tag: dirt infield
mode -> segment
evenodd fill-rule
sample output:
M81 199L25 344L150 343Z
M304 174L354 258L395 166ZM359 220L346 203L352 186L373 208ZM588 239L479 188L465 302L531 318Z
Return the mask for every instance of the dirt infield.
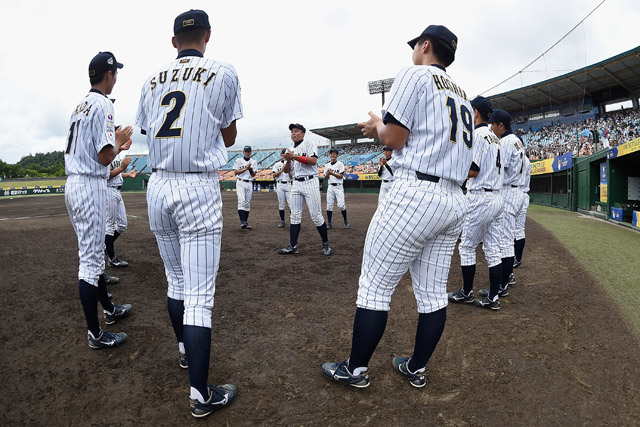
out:
M211 382L232 382L240 391L235 403L203 421L194 420L188 413L188 374L178 366L176 345L166 309L166 279L154 238L148 226L144 194L124 194L130 229L117 241L117 252L131 267L106 272L119 276L122 283L110 287L115 301L133 304L132 315L109 329L127 332L131 339L119 349L93 350L87 346L85 325L77 292L77 243L61 195L0 200L0 293L1 297L0 356L0 425L169 425L205 423L220 425L405 425L637 425L640 412L639 342L606 297L557 241L533 221L528 222L524 266L515 272L518 281L498 312L467 306L450 306L443 338L427 368L427 387L416 390L390 366L392 356L411 353L417 317L408 277L403 278L395 294L386 332L370 364L371 387L357 390L325 380L319 364L348 357L363 241L378 196L347 194L351 230L335 227L329 234L335 254L323 257L320 239L305 210L298 256L279 256L275 251L288 242L288 228L279 229L275 193L254 194L250 222L254 230L240 230L234 193L225 193L222 256L213 319ZM449 280L449 291L459 287L461 276L456 250ZM481 254L475 285L488 283L488 272Z

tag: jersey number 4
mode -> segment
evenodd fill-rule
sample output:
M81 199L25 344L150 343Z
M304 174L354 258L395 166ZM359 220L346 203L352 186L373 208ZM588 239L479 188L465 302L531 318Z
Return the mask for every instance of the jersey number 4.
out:
M155 138L176 138L182 136L182 128L178 127L172 127L175 122L180 116L183 108L186 102L186 95L181 91L173 91L166 94L162 99L160 105L166 107L173 107L166 112L164 121L155 136Z
M466 146L471 149L473 144L472 127L472 116L470 111L464 104L460 106L460 116L464 129L462 133L463 139ZM450 141L457 144L458 109L457 108L456 101L449 96L446 103L449 110L451 126L450 137Z

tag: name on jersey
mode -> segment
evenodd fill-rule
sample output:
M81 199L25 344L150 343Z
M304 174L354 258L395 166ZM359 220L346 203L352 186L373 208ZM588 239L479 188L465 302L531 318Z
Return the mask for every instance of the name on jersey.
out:
M157 77L155 76L151 79L150 84L151 90L155 89L158 84L164 84L168 82L173 83L179 82L180 80L184 81L188 81L190 80L194 82L201 83L206 87L217 73L213 72L207 75L205 74L208 70L206 68L198 67L196 71L196 67L188 67L186 68L174 69L170 71L168 70L159 72ZM203 81L203 74L207 76Z
M439 76L434 74L433 77L434 82L438 90L442 90L446 89L451 91L455 93L459 96L465 99L468 99L466 93L454 83L449 80L443 76Z
M74 111L74 115L83 114L87 117L88 117L90 111L91 111L92 106L93 105L88 103L88 101L84 101L84 102L78 105Z

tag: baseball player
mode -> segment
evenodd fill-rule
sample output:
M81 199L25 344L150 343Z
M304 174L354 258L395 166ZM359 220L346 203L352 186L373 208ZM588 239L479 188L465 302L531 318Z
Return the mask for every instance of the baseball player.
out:
M324 166L324 178L328 180L327 193L327 229L332 229L332 217L334 202L337 202L338 207L341 211L343 217L345 230L350 228L347 216L343 184L345 169L343 162L337 160L338 154L338 149L332 148L330 151L330 162Z
M236 179L236 190L238 201L238 212L242 229L251 229L252 227L248 224L248 220L255 176L257 172L257 162L251 158L252 148L249 146L245 146L243 152L243 157L235 160L233 168Z
M453 62L458 38L444 26L431 25L418 37L408 42L413 51L413 66L403 68L395 79L381 118L370 112L370 120L359 124L365 136L378 139L394 151L394 182L383 202L378 206L369 226L365 241L354 323L350 358L337 363L323 363L322 372L330 379L357 387L369 386L368 363L384 333L392 293L406 271L410 271L419 315L413 355L409 357L398 356L392 359L393 368L406 377L414 388L426 385L425 367L437 345L445 325L447 300L446 284L452 256L467 207L467 202L460 187L467 177L472 162L473 130L472 108L463 89L455 83L444 69Z
M525 225L527 212L530 200L528 193L530 188L531 164L527 154L523 159L524 165L523 174L522 172L520 187L523 193L522 202L516 216L516 223L514 249L515 253L514 264L514 269L520 267L522 263L522 257L525 244Z
M105 251L108 258L108 265L114 267L119 268L128 266L127 262L115 256L114 244L116 239L126 230L128 225L124 203L120 191L121 191L124 178L134 178L138 176L138 171L134 169L128 172L124 172L131 162L131 158L127 157L121 160L119 154L110 164L109 178L107 182L108 192L106 216Z
M273 177L276 182L276 190L277 194L280 219L279 228L285 227L285 201L291 211L291 201L290 203L292 178L291 173L285 173L283 169L286 162L284 155L286 153L286 149L281 150L281 159L274 164L272 169Z
M378 171L378 175L381 179L381 183L378 201L379 205L389 190L394 178L392 169L389 164L391 160L392 154L392 148L385 146L383 149L384 156L380 158L379 163L380 163L380 167Z
M471 103L473 107L475 128L474 130L473 161L467 186L468 211L465 216L459 247L463 280L463 288L448 294L448 301L458 303L474 303L479 306L496 310L500 308L498 293L502 277L502 263L500 250L501 218L503 203L500 193L502 186L502 167L503 161L500 141L491 131L488 126L488 120L493 110L490 100L478 95ZM489 267L490 289L488 296L474 302L473 291L473 283L476 267L476 247L481 243Z
M208 385L211 339L211 312L214 304L215 282L219 264L223 218L218 169L227 162L227 147L234 145L237 133L236 120L243 117L238 77L233 66L203 57L212 30L205 11L192 9L177 16L174 22L173 46L178 50L178 56L149 77L143 85L136 123L147 136L149 162L153 173L149 181L147 196L150 227L156 237L168 280L167 307L178 345L180 366L188 366L190 387L190 411L194 417L203 417L233 402L237 388L229 384L218 386Z
M306 129L303 125L296 123L289 125L293 145L285 152L284 156L286 161L282 171L289 173L293 176L293 184L291 194L291 209L290 244L283 248L278 250L278 254L298 254L297 242L301 227L302 212L305 201L311 217L322 239L323 254L329 256L332 252L328 240L327 226L321 212L321 199L320 195L317 162L317 146L312 140L304 140Z
M65 151L65 169L68 176L65 191L65 201L72 224L78 240L79 256L79 294L88 330L88 346L95 349L118 346L127 340L127 335L122 332L113 333L100 328L96 308L99 300L105 314L105 323L109 325L128 315L131 310L131 304L114 304L110 301L106 286L106 278L104 274L103 238L105 230L107 194L107 179L109 175L109 165L119 152L130 148L132 130L130 126L116 130L114 122L114 109L112 101L106 97L112 92L117 79L118 71L122 66L111 52L100 52L90 61L89 72L91 90L79 103L70 117L68 139Z
M504 209L502 223L502 230L500 242L503 272L498 296L503 297L508 295L508 286L516 281L511 278L514 265L514 242L517 212L520 208L524 194L520 187L524 181L522 180L524 165L524 145L518 136L511 131L511 116L505 110L496 109L492 114L489 120L493 133L500 138L504 162L503 186L501 193ZM485 293L481 291L481 297Z

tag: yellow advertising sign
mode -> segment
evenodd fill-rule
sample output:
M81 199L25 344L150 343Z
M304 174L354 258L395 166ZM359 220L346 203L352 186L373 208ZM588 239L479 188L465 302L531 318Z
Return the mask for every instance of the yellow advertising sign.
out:
M607 202L608 190L608 185L602 185L601 183L600 188L600 202L604 202L605 203Z
M640 151L640 138L636 139L621 145L617 147L618 153L618 157L638 151Z
M531 163L531 175L536 175L550 173L554 172L553 169L553 164L554 158L537 161Z
M358 174L358 180L381 180L381 178L376 174Z

